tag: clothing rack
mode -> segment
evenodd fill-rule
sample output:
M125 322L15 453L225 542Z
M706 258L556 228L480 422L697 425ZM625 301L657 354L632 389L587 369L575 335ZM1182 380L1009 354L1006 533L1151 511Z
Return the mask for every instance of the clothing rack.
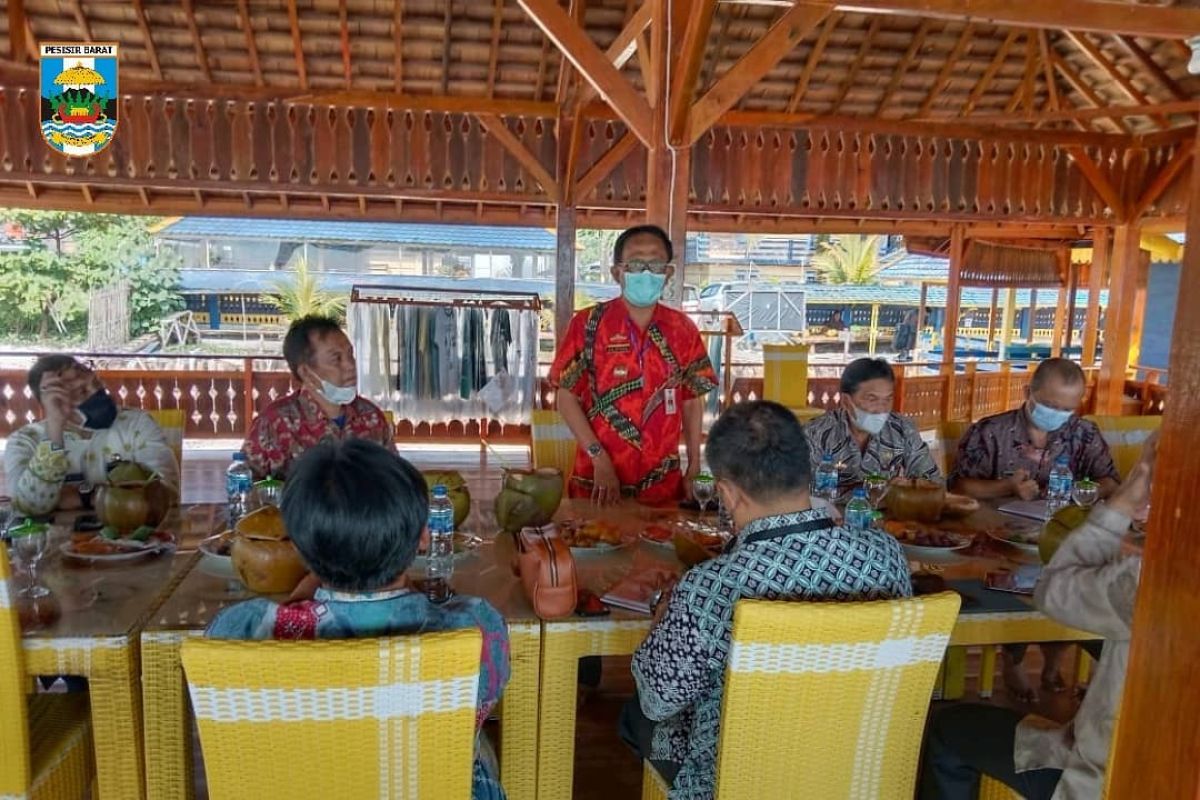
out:
M533 293L520 293L485 290L447 290L398 286L356 285L352 287L351 303L384 303L390 305L448 305L452 307L473 307L493 309L524 310L540 311L542 307L540 295Z

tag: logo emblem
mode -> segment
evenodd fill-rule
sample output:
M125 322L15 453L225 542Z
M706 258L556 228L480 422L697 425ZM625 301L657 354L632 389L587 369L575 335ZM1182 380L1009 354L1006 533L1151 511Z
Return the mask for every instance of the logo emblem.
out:
M86 156L99 152L112 142L118 122L118 45L114 43L42 43L40 47L41 131L43 139L52 148L67 155Z

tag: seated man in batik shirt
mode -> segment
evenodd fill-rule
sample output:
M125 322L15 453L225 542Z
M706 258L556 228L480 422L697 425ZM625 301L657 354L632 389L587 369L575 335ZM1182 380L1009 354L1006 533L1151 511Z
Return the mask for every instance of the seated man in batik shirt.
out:
M892 367L883 359L860 358L847 365L841 377L839 406L818 417L804 428L808 438L810 463L814 474L824 455L829 454L839 469L839 488L847 490L861 483L869 475L878 474L888 478L900 477L925 479L942 482L942 475L919 431L911 419L894 412L895 379Z
M287 532L320 585L312 599L280 604L264 597L248 600L221 612L206 631L209 637L236 639L334 639L396 636L477 627L483 635L476 720L480 727L499 701L510 674L507 625L495 608L480 598L458 593L445 603L433 604L425 595L408 587L405 574L426 534L428 491L422 474L398 455L368 441L320 444L297 460L286 486L281 507ZM504 800L491 745L480 731L474 769L472 800Z
M706 800L713 796L725 667L729 654L734 606L739 599L854 601L909 597L912 589L907 560L897 540L877 530L855 531L837 525L824 511L811 508L809 494L809 461L804 430L793 414L782 406L768 401L735 404L712 426L705 453L724 507L731 512L738 535L724 554L687 571L668 598L660 600L653 629L632 660L638 694L622 714L621 735L642 757L651 759L671 785L670 800ZM826 570L794 569L794 564L829 565Z
M257 479L268 477L287 478L293 460L320 442L366 439L395 451L393 427L381 409L357 393L357 366L351 342L335 319L311 315L292 322L283 341L283 355L299 387L296 391L272 403L253 421L243 447L247 462Z
M110 463L118 459L135 462L155 473L176 494L180 483L180 467L158 424L146 413L137 409L120 408L94 371L67 354L40 356L28 373L28 387L43 409L43 419L21 427L8 440L4 455L5 470L16 513L27 516L43 516L59 509L79 509L94 486L106 481Z

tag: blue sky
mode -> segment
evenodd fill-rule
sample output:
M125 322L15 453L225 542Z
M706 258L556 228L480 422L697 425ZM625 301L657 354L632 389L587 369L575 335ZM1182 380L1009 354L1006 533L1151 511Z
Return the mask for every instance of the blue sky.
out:
M41 80L42 97L53 97L61 91L61 87L54 84L54 80L64 69L64 59L69 66L73 66L78 59L73 57L62 58L57 57L42 59ZM96 87L97 94L112 97L117 95L117 59L103 58L96 58L94 68L105 78L106 84Z

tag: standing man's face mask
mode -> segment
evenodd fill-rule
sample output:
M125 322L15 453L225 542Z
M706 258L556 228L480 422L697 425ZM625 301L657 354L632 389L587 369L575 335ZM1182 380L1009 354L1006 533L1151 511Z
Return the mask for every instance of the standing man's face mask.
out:
M649 271L626 272L623 281L623 296L633 306L643 308L653 306L661 299L665 287L666 279L666 274L656 274Z

